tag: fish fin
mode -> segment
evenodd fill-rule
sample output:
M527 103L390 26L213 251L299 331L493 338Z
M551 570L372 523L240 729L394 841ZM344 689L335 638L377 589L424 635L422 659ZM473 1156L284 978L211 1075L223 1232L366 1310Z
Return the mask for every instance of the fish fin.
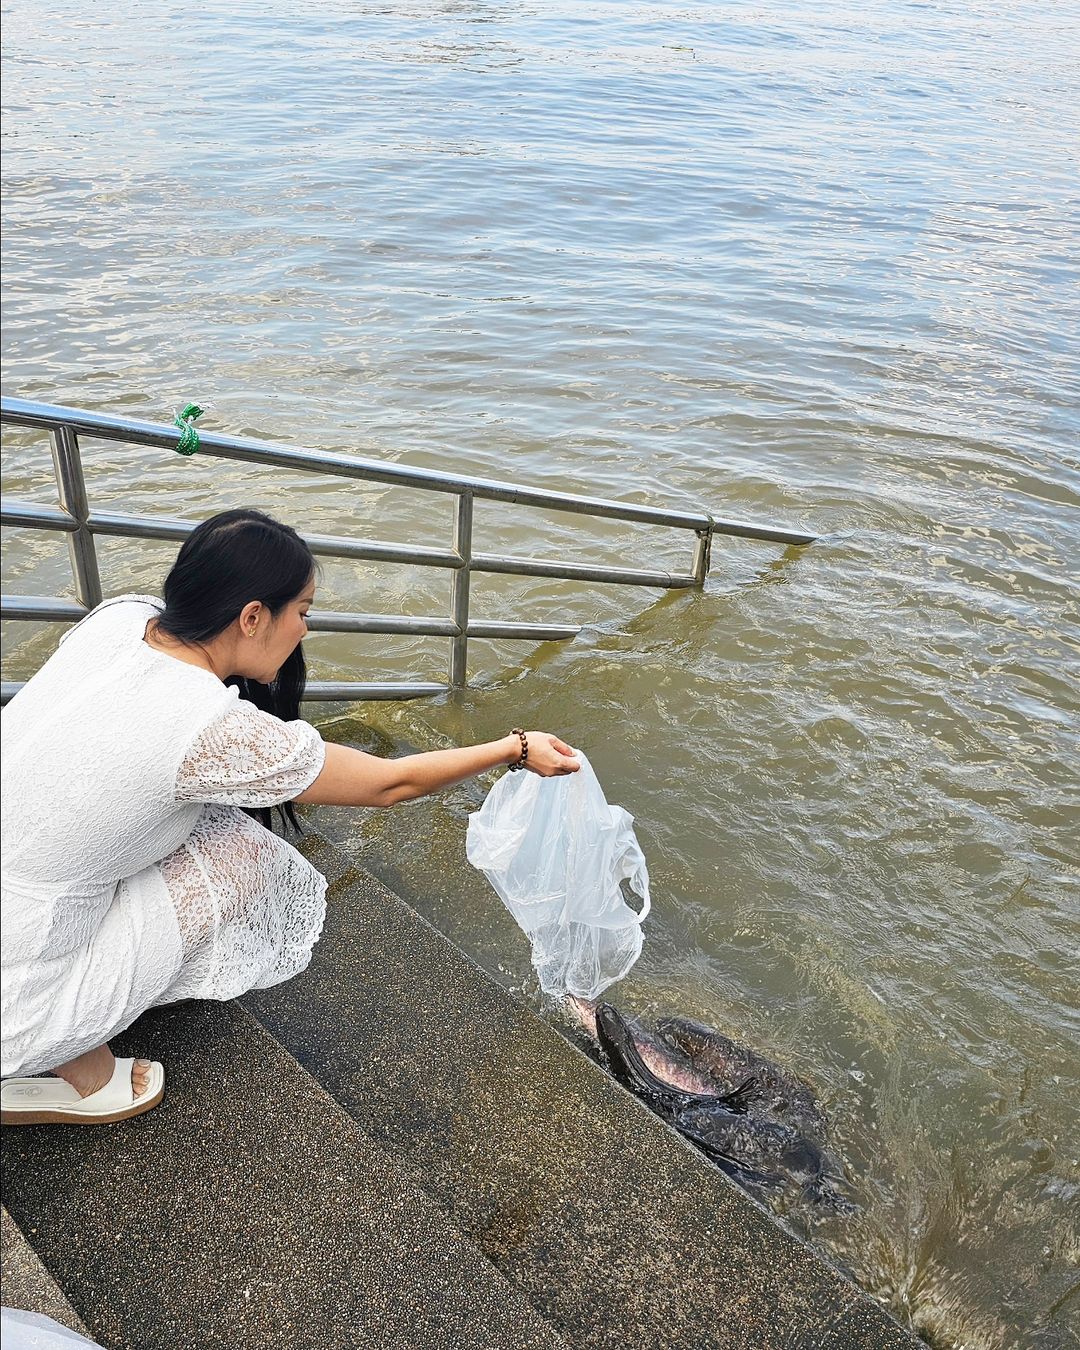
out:
M748 1166L720 1150L711 1148L695 1140L706 1156L731 1178L742 1186L753 1185L772 1191L782 1189L785 1180L780 1174L763 1172Z
M729 1176L740 1184L753 1184L769 1189L776 1189L783 1186L785 1180L779 1174L762 1172L748 1166L724 1151L693 1130L676 1123L676 1127L683 1136L697 1147Z
M748 1183L773 1191L781 1189L784 1184L784 1178L779 1174L761 1172L736 1162L728 1163L718 1158L717 1163L733 1180L744 1185Z
M759 1095L760 1089L757 1080L752 1077L747 1077L731 1091L717 1097L717 1101L722 1103L735 1113L740 1114L746 1114L749 1102Z
M695 1104L719 1105L733 1114L746 1114L749 1102L759 1095L760 1086L755 1078L749 1076L731 1090L724 1093L684 1093L685 1101Z

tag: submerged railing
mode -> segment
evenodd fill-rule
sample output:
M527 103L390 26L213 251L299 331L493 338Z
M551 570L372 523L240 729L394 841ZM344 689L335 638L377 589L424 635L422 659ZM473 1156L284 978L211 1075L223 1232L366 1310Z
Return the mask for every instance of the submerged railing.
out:
M800 531L715 518L705 512L677 512L541 490L509 483L401 466L339 453L312 450L199 431L199 454L451 494L455 500L451 542L447 548L416 547L323 535L303 535L316 556L452 569L451 614L443 619L314 610L308 617L312 631L446 636L450 644L448 682L310 682L305 695L310 700L401 699L433 694L466 684L467 643L471 637L539 641L572 639L581 625L473 621L469 615L471 574L500 573L665 588L701 587L708 572L713 535L722 534L796 545L812 543L816 536ZM76 599L2 595L0 619L75 623L103 599L95 543L96 535L181 541L199 522L90 509L82 467L79 435L175 450L179 434L176 427L5 397L0 408L0 422L49 431L58 495L57 507L4 499L0 511L2 525L64 532L68 538ZM578 564L476 552L473 546L473 502L479 499L686 530L696 535L690 569L685 573ZM3 682L4 703L22 686Z

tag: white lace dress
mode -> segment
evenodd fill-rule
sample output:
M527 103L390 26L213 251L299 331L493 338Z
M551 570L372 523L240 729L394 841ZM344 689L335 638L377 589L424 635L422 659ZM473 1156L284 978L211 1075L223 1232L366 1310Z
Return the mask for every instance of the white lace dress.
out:
M286 980L306 968L325 915L325 880L296 850L239 808L275 806L299 795L321 772L326 748L315 729L303 721L284 722L256 709L208 672L153 649L143 640L147 622L160 610L160 602L143 596L105 602L65 636L57 651L3 712L0 964L3 1076L45 1071L105 1042L154 1005L190 998L226 999Z

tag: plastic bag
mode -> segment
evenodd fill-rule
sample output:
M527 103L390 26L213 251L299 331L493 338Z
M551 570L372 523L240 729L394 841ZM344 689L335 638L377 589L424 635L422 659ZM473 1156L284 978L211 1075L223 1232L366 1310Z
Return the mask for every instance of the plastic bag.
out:
M97 1343L89 1340L44 1314L4 1306L0 1312L0 1337L5 1350L101 1350Z
M577 773L545 779L527 772L504 774L490 791L480 811L469 816L466 849L469 862L484 873L532 944L532 961L544 992L557 997L567 993L591 1000L629 971L642 951L641 925L650 908L647 866L633 830L633 817L621 807L609 805L585 754L574 752L582 765ZM624 881L643 903L636 913L624 896Z

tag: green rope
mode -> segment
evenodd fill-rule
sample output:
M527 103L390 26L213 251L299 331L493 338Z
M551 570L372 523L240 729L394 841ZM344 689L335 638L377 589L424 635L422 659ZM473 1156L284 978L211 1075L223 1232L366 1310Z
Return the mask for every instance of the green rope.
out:
M186 405L175 417L174 424L182 433L175 449L177 453L187 456L193 455L199 448L199 435L193 424L203 413L204 409L193 403Z

